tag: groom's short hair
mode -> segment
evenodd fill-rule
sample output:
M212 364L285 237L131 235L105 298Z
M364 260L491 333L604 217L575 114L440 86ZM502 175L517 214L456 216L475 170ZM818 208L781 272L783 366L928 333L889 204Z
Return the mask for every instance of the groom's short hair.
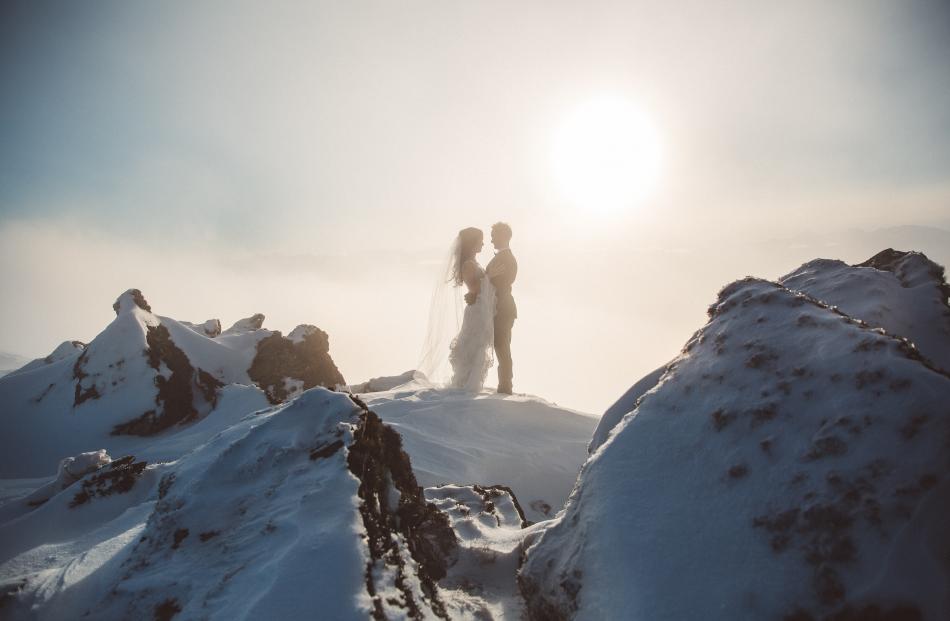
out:
M490 229L506 241L510 241L512 237L512 231L511 226L504 222L496 222Z

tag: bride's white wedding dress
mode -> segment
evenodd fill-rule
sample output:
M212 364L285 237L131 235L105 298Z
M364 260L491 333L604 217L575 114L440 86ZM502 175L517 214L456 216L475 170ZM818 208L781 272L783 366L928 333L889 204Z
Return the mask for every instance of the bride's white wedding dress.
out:
M483 269L479 266L480 291L474 303L466 305L460 330L450 345L449 359L453 370L451 387L471 392L479 392L484 385L488 370L492 364L494 315L495 311L495 291Z

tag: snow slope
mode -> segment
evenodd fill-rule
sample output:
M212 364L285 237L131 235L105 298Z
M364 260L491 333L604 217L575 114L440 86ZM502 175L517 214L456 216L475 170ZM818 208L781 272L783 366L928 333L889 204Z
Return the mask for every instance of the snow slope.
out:
M897 618L950 619L950 536L946 526L950 496L950 377L923 358L913 346L776 283L748 278L726 287L710 310L710 322L693 337L653 390L646 393L585 464L565 509L529 550L519 579L531 619L817 619L836 613L835 619L857 619L887 612Z
M0 582L3 586L2 612L5 619L143 618L276 619L305 618L364 619L376 614L395 619L414 611L427 617L447 615L433 580L442 577L457 545L445 515L423 501L397 437L346 395L316 388L287 404L245 417L173 462L151 464L134 457L111 462L88 474L27 513L0 525Z
M560 506L572 486L595 420L527 397L476 396L436 389L419 376L408 384L363 396L398 435L377 423L368 427L361 400L319 389L310 390L282 405L267 408L259 389L238 385L225 386L219 407L201 421L160 438L125 462L110 461L103 450L64 460L58 477L38 489L0 505L0 587L7 595L3 618L72 618L92 610L96 618L147 618L164 614L181 618L300 618L319 610L323 619L369 618L379 602L384 618L439 617L458 619L519 618L524 608L515 577L526 539L539 531L529 520L545 518L548 507L522 505L509 487L493 485L498 477L514 481L526 497ZM124 473L138 467L129 490L102 495L92 481L116 468ZM364 515L370 508L384 506L394 514L385 536L370 536L378 517ZM383 488L370 496L358 490L374 482ZM351 463L354 452L374 459ZM76 504L76 498L88 489L90 500ZM399 460L394 444L411 454ZM367 581L368 562L372 564L372 592ZM423 511L422 498L434 504Z
M510 487L521 503L529 520L538 521L553 517L569 495L586 454L586 446L597 420L591 416L555 406L536 397L499 395L490 390L473 397L465 392L434 388L419 374L406 373L399 377L416 377L406 383L384 391L361 394L367 405L400 434L418 480L425 488L448 483L491 485L500 484ZM387 385L383 377L373 381L379 385Z

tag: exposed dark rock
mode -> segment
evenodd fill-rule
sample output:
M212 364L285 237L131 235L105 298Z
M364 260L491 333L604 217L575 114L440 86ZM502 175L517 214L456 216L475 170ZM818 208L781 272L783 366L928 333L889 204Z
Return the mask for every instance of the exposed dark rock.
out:
M189 535L189 529L185 528L179 528L174 532L173 536L173 540L172 549L178 549L180 546Z
M175 481L176 477L174 473L169 473L162 477L159 483L158 490L158 496L159 500L164 499L167 495Z
M735 417L735 414L726 413L722 409L718 409L709 416L711 417L714 429L718 432L720 431L730 424Z
M297 342L283 336L278 332L258 342L256 355L248 371L249 376L266 394L271 403L279 403L291 396L285 384L286 379L303 381L303 391L318 386L332 388L346 383L329 354L329 338L325 332L314 327Z
M95 474L83 480L81 489L74 497L70 504L71 508L85 503L95 497L102 497L130 491L146 469L147 461L135 461L134 456L125 456L104 466Z
M727 473L729 478L736 479L744 478L748 474L749 470L747 465L743 463L739 463L741 464L736 464L730 467Z
M154 381L158 390L155 401L157 407L132 420L115 426L112 435L152 435L180 423L190 422L198 418L199 413L195 406L196 402L207 404L213 408L217 402L217 391L223 384L205 371L193 368L185 353L175 345L165 325L149 326L146 336L148 349L146 353L149 365L158 372L163 364L172 372L168 378L156 373Z
M181 608L177 600L173 598L169 598L156 605L154 612L154 621L170 621L176 615L181 612Z
M360 513L367 535L370 557L366 569L366 587L374 602L374 619L385 619L384 609L376 589L374 568L379 564L391 566L397 571L395 586L403 593L407 616L422 619L422 610L405 578L409 570L399 554L399 544L394 534L401 535L418 567L418 576L429 607L439 617L448 618L435 584L446 574L449 559L457 549L457 539L445 514L426 501L413 473L408 456L402 449L401 437L358 400L353 400L364 408L353 444L349 447L348 468L360 481L358 493L361 499ZM398 507L389 506L393 486L399 493Z
M129 289L118 298L113 305L113 309L118 316L121 308L121 301L124 296L128 295L136 306L148 312L151 312L151 308L145 299L142 293L139 289Z
M87 358L87 351L84 351L77 359L73 366L73 377L77 382L74 395L74 407L90 399L97 399L101 397L95 384L88 387L82 387L83 380L88 377L83 368Z
M517 512L521 522L521 527L526 528L534 523L527 519L521 505L513 491L510 487L502 485L496 485L484 486L475 484L472 489L477 493L482 496L487 511L494 512L494 499L507 494L510 498Z

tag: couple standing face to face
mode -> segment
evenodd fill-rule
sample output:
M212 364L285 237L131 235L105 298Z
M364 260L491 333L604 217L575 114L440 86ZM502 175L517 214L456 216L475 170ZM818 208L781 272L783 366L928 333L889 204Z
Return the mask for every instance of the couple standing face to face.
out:
M484 270L477 266L475 256L484 246L482 230L473 227L460 232L460 252L459 263L468 264L470 268L457 270L456 283L460 285L464 282L470 288L465 297L467 304L471 306L478 300L482 289L482 279L487 279L491 286L489 290L493 295L490 321L493 325L489 336L498 364L498 392L508 394L512 392L513 365L511 355L511 338L513 325L517 315L517 309L512 292L512 286L517 275L517 262L510 250L511 228L507 223L499 222L492 226L490 239L497 253ZM472 331L467 324L472 324L464 319L460 335L466 335ZM468 275L463 277L463 271Z

